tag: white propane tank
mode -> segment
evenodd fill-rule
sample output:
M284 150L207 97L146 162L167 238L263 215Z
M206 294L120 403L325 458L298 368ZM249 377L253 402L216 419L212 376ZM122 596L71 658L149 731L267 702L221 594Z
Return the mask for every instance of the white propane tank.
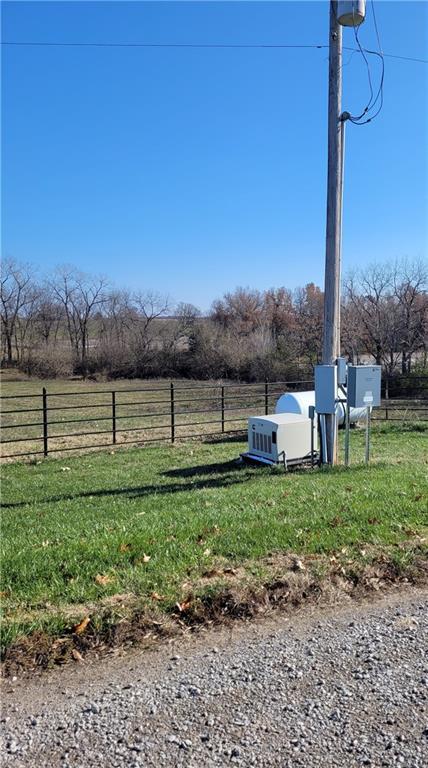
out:
M355 27L359 26L365 20L365 0L340 0L337 4L337 20L342 26Z
M309 417L309 406L315 406L315 391L302 391L304 392L285 393L278 398L275 409L275 413L289 413L300 414ZM366 408L350 408L350 423L355 423L360 419L366 418ZM345 418L345 411L342 403L338 403L336 411L339 426L344 426Z

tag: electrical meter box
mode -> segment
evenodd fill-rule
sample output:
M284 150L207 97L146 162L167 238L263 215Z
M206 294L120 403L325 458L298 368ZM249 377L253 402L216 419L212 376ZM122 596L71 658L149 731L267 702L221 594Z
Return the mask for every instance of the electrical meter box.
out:
M377 366L358 365L356 366L348 365L347 390L347 400L348 406L357 408L364 407L373 407L380 406L381 400L381 366Z
M347 363L346 359L342 357L338 357L336 360L337 368L337 385L346 385L347 377Z
M336 410L337 388L337 365L317 365L315 368L315 407L318 414L335 414Z

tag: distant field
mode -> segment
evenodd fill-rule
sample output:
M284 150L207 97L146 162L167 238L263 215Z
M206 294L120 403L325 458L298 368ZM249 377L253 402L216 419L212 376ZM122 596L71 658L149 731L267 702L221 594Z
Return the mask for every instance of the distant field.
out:
M282 470L246 467L235 462L246 444L232 441L221 444L195 442L120 451L112 455L105 451L83 456L49 459L38 464L15 463L3 467L2 574L1 592L4 605L3 640L6 645L18 636L41 628L60 634L85 617L90 617L92 628L109 600L118 601L119 620L128 603L163 614L173 611L176 603L192 604L197 597L226 587L232 578L238 582L249 580L260 589L272 575L265 558L291 552L303 557L321 557L330 569L335 562L339 573L352 573L360 565L383 557L405 571L416 551L426 553L428 522L428 425L414 425L404 429L384 424L374 426L372 444L373 464L364 466L364 432L358 429L351 434L352 468L304 470L287 473Z

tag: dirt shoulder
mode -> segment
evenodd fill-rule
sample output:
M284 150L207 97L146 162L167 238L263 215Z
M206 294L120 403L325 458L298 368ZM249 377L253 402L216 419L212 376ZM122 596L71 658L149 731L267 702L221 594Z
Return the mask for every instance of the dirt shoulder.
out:
M306 604L291 615L278 612L250 621L233 622L229 627L203 628L196 634L189 631L149 651L123 650L101 660L90 660L41 674L36 678L4 681L2 729L3 748L9 768L43 768L48 755L51 768L95 768L102 764L122 768L167 765L211 768L217 766L299 766L303 768L411 765L415 768L424 768L428 759L427 701L428 669L424 655L428 646L428 588L409 586L376 593L370 600L345 599L341 605Z

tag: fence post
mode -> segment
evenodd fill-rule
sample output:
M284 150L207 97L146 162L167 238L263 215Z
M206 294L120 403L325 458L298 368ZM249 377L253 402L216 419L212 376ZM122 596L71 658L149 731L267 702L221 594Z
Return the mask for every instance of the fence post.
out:
M42 397L43 419L43 449L44 457L48 457L48 422L47 399L47 392L45 387L43 387L42 392Z
M224 435L225 427L225 390L224 385L222 385L221 390L221 430Z
M268 415L269 409L269 405L268 398L269 400L268 385L268 381L266 378L265 383L264 399L265 401L265 415Z
M115 393L114 389L111 393L112 397L112 440L113 444L116 444L116 400Z
M174 385L172 381L170 384L170 393L171 415L171 442L174 443L175 441L175 414L174 391Z

